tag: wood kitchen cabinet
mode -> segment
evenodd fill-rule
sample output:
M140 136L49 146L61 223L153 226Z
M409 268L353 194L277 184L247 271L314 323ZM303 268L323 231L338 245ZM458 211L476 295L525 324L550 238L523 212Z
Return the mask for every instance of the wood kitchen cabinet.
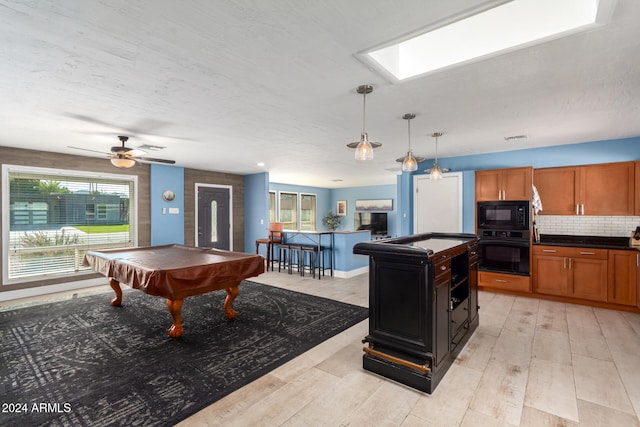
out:
M596 215L603 216L626 215L634 215L635 210L634 183L636 165L632 162L620 162L582 166L535 169L533 173L534 183L541 198L543 209L540 214L551 215Z
M521 292L530 293L530 276L525 276L484 271L478 271L478 277L479 285L482 289L491 290L503 290L513 292Z
M582 248L551 246L541 246L535 245L533 249L532 273L533 279L533 289L535 293L565 296L596 301L607 301L608 267L608 250L604 249Z
M640 216L640 166L640 161L636 161L635 164L635 214L636 216Z
M640 263L640 252L628 250L609 250L608 267L608 302L632 306L637 306L638 267Z
M531 200L532 167L520 167L514 168L476 171L475 176L476 181L475 185L476 201L513 200Z
M560 167L554 168L533 169L533 180L542 202L543 210L539 213L553 215L576 215L577 209L579 203L578 186L579 167Z

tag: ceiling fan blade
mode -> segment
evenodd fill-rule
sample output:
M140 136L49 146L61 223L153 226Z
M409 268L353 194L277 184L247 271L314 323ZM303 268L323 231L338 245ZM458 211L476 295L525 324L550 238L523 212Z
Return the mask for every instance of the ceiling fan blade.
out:
M145 151L137 149L129 149L129 150L122 153L123 154L133 157L145 155L146 153Z
M170 160L153 158L143 157L134 157L133 159L136 161L140 161L144 163L160 163L171 164L175 164L175 160Z
M69 148L86 151L98 153L108 156L109 156L112 154L101 151L94 150L78 147L70 146L66 146Z

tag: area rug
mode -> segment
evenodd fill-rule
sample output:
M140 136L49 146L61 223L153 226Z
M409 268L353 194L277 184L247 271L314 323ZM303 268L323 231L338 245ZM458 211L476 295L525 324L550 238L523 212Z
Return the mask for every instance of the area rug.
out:
M367 318L369 309L247 281L243 281L234 304L239 316L232 322L223 320L223 303L226 293L219 291L186 299L183 308L184 335L178 339L168 339L167 330L171 323L165 300L134 290L124 291L123 307L110 307L111 294L101 294L41 305L0 312L0 425L95 426L170 426L184 419L338 333Z

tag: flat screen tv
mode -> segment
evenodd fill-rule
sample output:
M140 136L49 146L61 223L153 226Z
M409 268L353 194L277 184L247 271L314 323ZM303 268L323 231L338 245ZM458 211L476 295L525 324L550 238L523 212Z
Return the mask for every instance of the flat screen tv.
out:
M373 235L387 235L388 233L387 213L365 212L355 212L355 219L354 228L356 231L365 230L370 230Z

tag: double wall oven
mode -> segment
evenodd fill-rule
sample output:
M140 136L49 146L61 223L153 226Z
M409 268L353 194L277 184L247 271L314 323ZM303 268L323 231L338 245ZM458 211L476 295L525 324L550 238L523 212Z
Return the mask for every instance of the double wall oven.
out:
M530 201L491 201L477 203L477 233L479 237L478 247L479 253L479 270L528 276L530 272Z

